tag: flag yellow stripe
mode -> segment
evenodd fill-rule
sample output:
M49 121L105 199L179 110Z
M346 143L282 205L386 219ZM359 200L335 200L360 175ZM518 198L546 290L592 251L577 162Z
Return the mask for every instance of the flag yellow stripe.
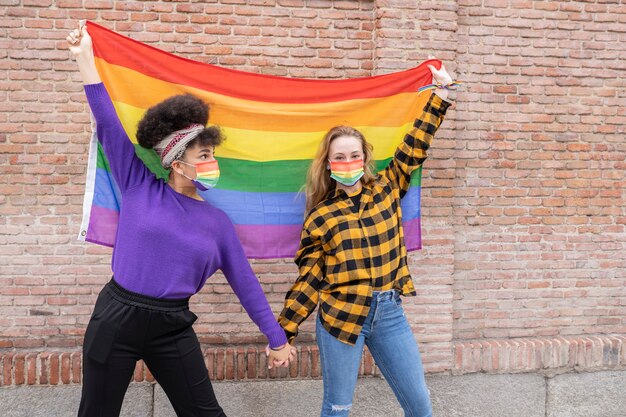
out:
M280 160L295 160L312 159L326 131L314 132L272 132L222 127L226 139L219 147L216 152L216 156L259 162L264 162ZM412 122L398 128L366 126L356 126L373 146L375 159L385 159L393 156L398 144L412 127ZM127 105L123 103L113 102L124 128L133 143L137 143L136 138L136 131L137 125L145 110Z

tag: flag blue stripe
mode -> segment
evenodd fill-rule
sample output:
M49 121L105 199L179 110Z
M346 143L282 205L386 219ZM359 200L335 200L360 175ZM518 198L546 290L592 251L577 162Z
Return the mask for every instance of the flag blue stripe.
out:
M287 225L302 224L305 202L303 193L288 192L282 193L264 193L213 189L208 191L200 193L202 197L213 205L225 211L229 216L234 224L245 225ZM420 187L412 186L402 201L403 221L411 220L420 217Z

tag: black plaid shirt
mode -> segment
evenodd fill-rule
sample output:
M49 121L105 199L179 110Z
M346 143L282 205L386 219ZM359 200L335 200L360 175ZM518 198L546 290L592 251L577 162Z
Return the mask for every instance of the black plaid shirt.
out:
M371 183L363 186L358 211L354 210L352 201L343 190L337 189L311 210L303 225L300 247L294 259L299 268L299 276L287 295L279 320L290 341L297 335L298 327L314 310L319 302L321 322L326 330L341 341L353 345L356 341L369 311L373 291L399 290L403 295L416 295L408 268L401 219L400 200L408 190L412 172L422 165L427 156L426 152L450 104L433 93L413 127L399 146L389 166Z

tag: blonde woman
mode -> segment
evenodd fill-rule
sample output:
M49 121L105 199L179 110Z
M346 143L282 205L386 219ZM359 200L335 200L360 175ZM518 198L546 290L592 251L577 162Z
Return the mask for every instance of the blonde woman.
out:
M439 71L429 65L437 87L386 169L379 173L375 171L372 158L372 147L358 130L345 126L335 127L327 133L309 170L306 184L307 212L295 261L299 268L299 276L288 293L279 320L291 342L297 334L298 327L319 304L316 331L321 360L324 390L321 417L349 416L363 349L366 344L407 416L428 417L432 415L430 400L417 343L402 310L400 296L411 296L416 294L408 269L401 219L400 200L408 190L412 172L421 166L426 158L426 153L448 107L448 86L454 85L443 65Z

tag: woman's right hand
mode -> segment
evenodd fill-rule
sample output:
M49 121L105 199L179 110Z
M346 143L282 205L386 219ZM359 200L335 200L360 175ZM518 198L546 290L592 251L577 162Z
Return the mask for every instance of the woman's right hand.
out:
M66 39L68 43L70 50L74 57L76 57L87 54L91 56L93 47L91 38L87 30L86 25L84 20L80 20L78 25L78 29L74 29L74 30L70 32Z
M84 84L96 84L101 82L95 63L92 39L87 30L86 25L84 20L80 20L78 25L78 29L72 30L66 38L70 50L77 62Z

